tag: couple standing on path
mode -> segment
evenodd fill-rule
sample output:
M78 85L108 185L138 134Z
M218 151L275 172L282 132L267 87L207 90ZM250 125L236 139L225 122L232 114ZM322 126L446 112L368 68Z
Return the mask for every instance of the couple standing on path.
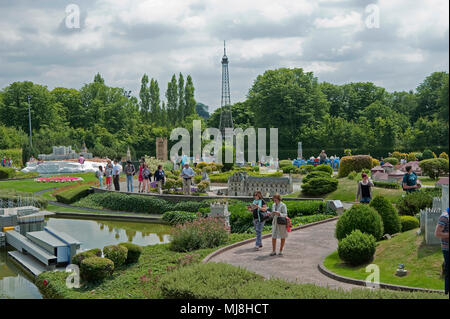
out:
M268 211L267 206L260 191L257 191L253 194L254 200L252 204L247 206L248 210L253 213L253 221L256 233L256 237L255 250L257 251L262 248L262 232L266 220L272 218L272 251L270 256L276 256L276 240L280 238L280 249L278 255L282 256L286 238L287 238L290 231L291 226L289 217L287 215L287 207L282 201L280 194L275 194L272 198L274 203L272 207L272 212Z

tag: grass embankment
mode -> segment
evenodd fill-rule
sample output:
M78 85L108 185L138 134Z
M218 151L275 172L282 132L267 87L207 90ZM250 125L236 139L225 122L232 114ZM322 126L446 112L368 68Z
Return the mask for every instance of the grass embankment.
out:
M379 242L375 253L374 260L370 263L378 265L380 272L380 282L384 283L414 287L432 289L442 290L444 286L444 282L440 275L443 259L441 250L439 245L435 246L430 246L426 245L422 236L416 236L417 229L405 232L398 235L389 240ZM324 264L325 267L336 274L361 280L365 280L369 274L365 272L366 265L352 267L346 264L341 260L336 251L325 259ZM399 264L404 264L408 272L407 276L399 277L395 275L396 270Z

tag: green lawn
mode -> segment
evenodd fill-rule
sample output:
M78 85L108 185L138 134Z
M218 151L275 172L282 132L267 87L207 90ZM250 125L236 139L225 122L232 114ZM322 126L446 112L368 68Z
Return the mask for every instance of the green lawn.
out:
M379 266L380 270L380 281L384 283L414 287L443 290L444 288L444 281L440 276L442 262L443 258L440 246L426 246L423 240L423 236L416 236L416 230L410 230L395 237L389 240L379 242L377 248L374 259L371 263ZM334 252L325 259L324 266L331 271L340 275L361 280L365 280L369 274L365 272L366 265L352 267L345 264L338 256L337 252ZM395 275L398 264L404 264L409 273L403 277L399 277Z

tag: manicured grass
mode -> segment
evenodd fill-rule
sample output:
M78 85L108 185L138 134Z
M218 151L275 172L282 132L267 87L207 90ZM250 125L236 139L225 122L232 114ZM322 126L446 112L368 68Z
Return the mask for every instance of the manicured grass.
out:
M419 176L418 178L422 183L424 185L435 186L435 184L439 179L439 178L435 180L430 178L430 177Z
M423 236L416 236L416 230L411 230L404 233L400 234L389 240L379 242L377 248L374 259L371 263L379 266L380 270L380 281L384 283L414 287L443 290L444 286L444 282L440 275L443 258L440 246L431 246L425 245ZM361 280L365 280L369 274L365 272L366 265L354 267L349 266L342 261L336 251L325 259L324 266L331 271L340 275ZM396 270L399 264L404 264L409 273L403 277L399 277L395 275Z

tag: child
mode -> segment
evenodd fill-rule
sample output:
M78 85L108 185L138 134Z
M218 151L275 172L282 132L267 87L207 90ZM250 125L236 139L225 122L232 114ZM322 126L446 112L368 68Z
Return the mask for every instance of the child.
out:
M103 167L101 166L99 166L99 170L96 173L96 175L99 181L99 188L102 188L103 186L103 175L104 177Z
M112 186L111 181L112 183L112 165L110 160L108 160L108 163L105 169L106 182L107 190L111 191Z

